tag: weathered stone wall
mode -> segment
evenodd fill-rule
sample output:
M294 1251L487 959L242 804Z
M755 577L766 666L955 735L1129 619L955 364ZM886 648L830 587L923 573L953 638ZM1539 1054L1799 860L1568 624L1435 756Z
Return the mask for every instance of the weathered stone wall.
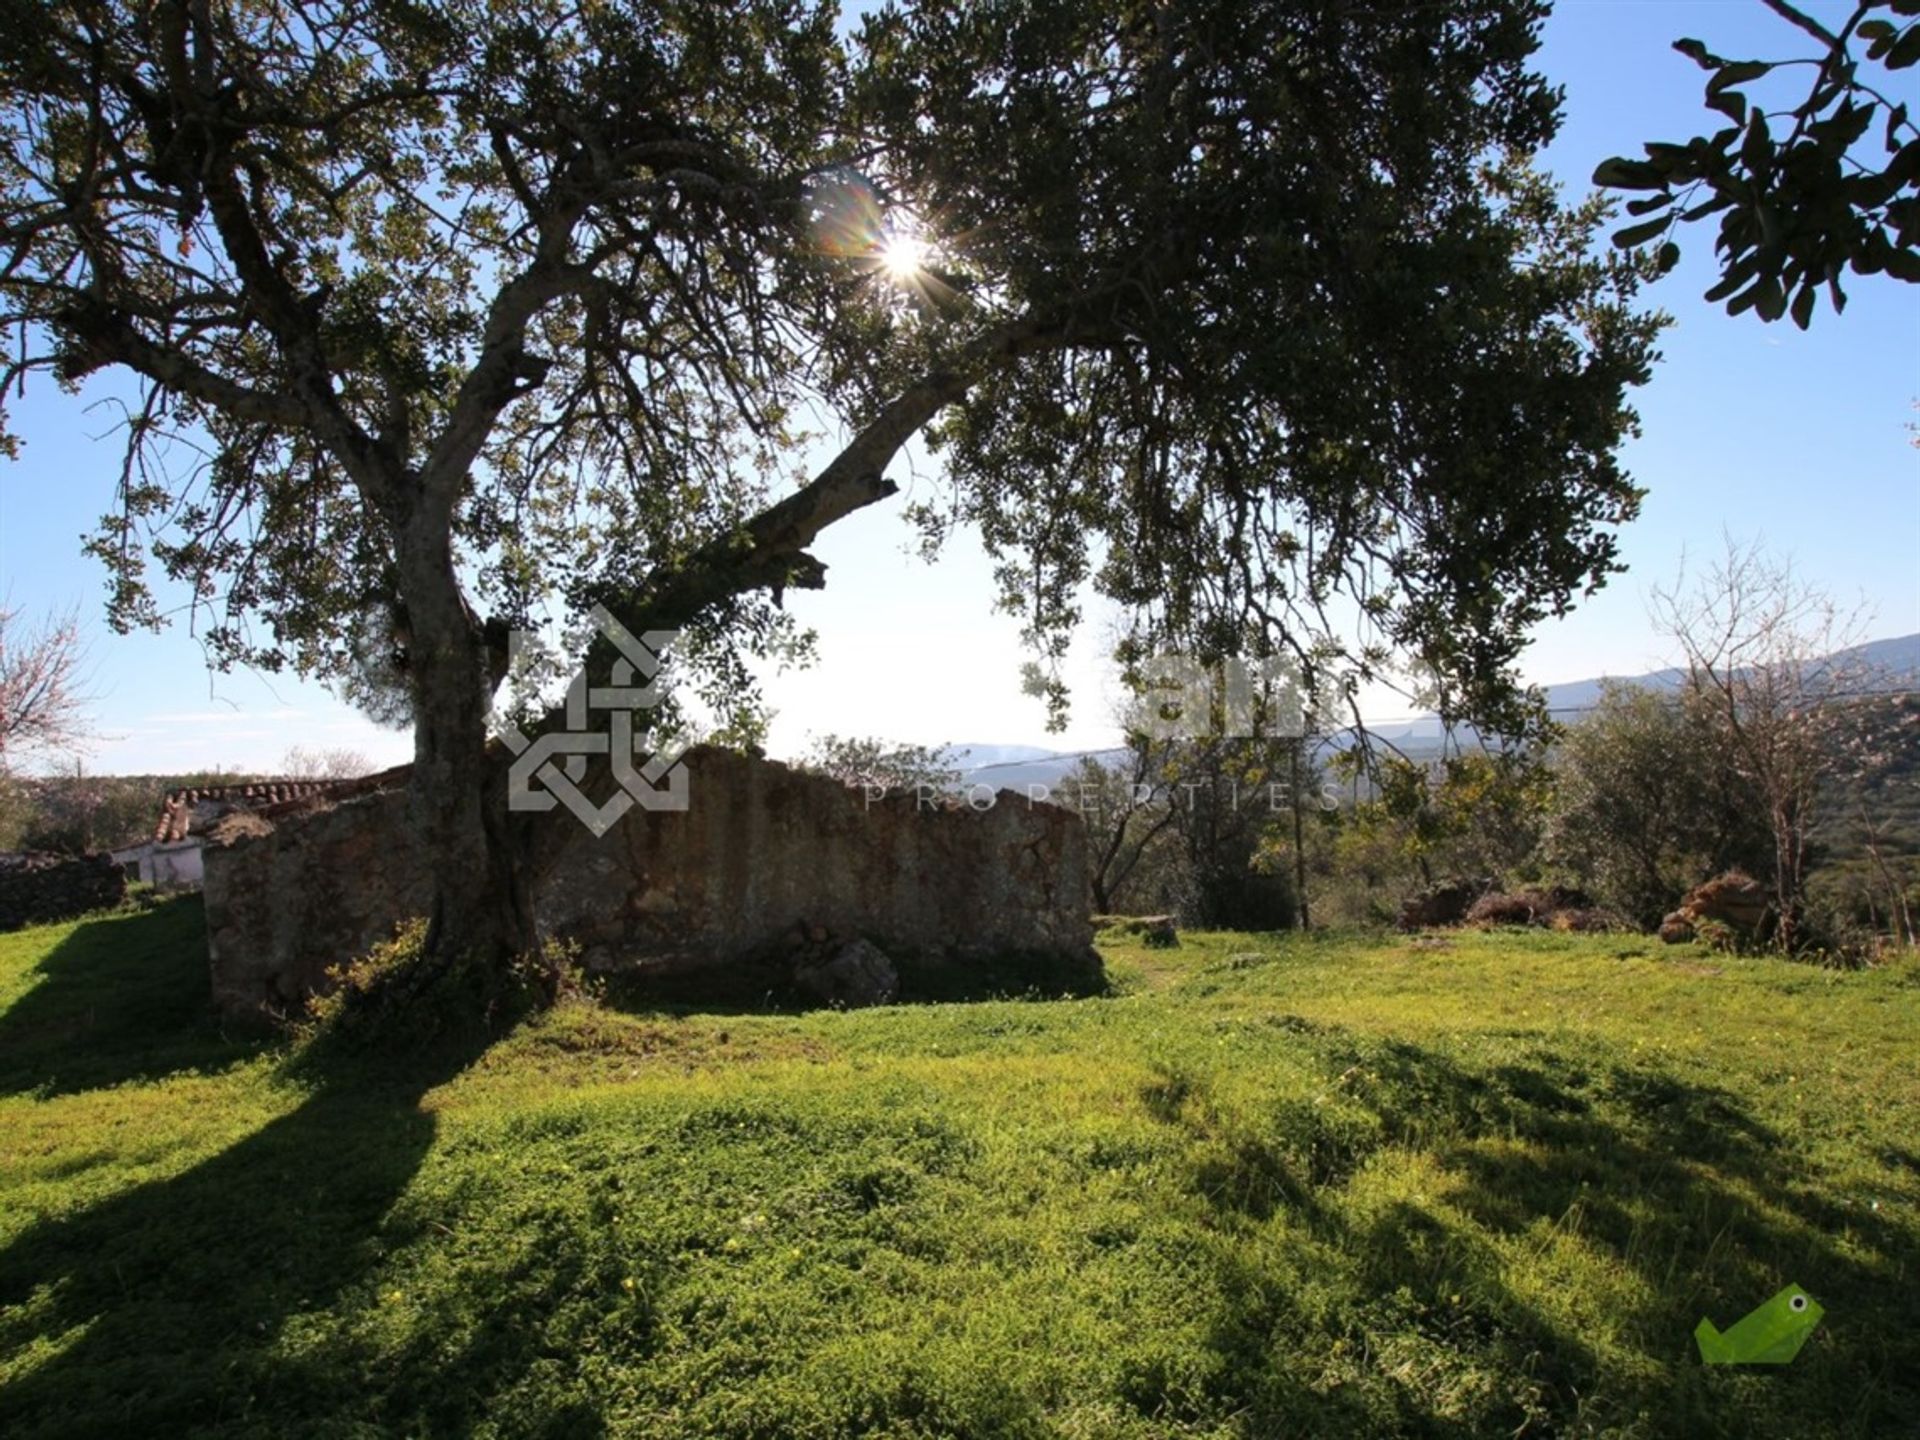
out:
M683 812L631 811L598 840L563 809L541 817L535 905L544 932L578 942L588 966L598 970L692 970L764 958L807 931L869 939L897 960L970 964L1027 956L1095 974L1086 879L1085 831L1077 815L1003 790L989 809L933 807L910 796L875 800L836 781L704 746L688 753L690 806ZM395 922L426 908L424 869L405 830L405 795L396 791L352 801L322 814L281 822L273 833L208 849L205 886L216 1000L227 1013L289 1012L324 982L326 969L391 934Z
M0 933L30 925L56 922L120 904L126 896L125 870L108 854L102 853L75 858L35 852L6 857L6 863L0 863Z
M327 988L326 971L391 937L398 922L426 911L430 895L425 870L406 825L406 793L391 790L260 829L208 844L203 854L203 899L207 920L213 996L217 1008L232 1019L297 1016L307 996Z

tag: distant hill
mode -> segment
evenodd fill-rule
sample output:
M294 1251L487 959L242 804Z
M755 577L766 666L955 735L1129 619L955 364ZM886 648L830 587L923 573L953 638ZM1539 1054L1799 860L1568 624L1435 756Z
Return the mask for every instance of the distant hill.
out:
M961 771L964 782L1020 790L1030 784L1057 785L1076 768L1085 752L1062 752L1034 746L977 743L947 747L948 762ZM1632 676L1588 678L1544 687L1549 710L1558 720L1571 721L1598 703L1607 684L1660 688L1674 688L1685 672L1670 668ZM1920 685L1920 633L1869 642L1841 653L1884 674L1890 687L1905 684ZM1374 727L1374 733L1416 759L1437 752L1443 733L1439 717L1430 715ZM1091 753L1111 764L1123 759L1127 751L1117 748Z

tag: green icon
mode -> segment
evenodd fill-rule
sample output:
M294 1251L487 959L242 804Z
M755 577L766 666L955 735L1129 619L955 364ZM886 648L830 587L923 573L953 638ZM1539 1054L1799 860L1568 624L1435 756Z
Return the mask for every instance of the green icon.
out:
M1703 1317L1694 1333L1705 1364L1785 1364L1795 1357L1824 1314L1823 1308L1798 1286L1791 1284L1722 1333Z

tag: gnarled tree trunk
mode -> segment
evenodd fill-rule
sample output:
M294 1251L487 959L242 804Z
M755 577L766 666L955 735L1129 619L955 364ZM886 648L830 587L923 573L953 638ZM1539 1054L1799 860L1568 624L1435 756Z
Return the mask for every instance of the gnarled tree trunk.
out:
M507 962L536 948L526 828L507 809L506 771L501 756L489 750L487 732L492 686L484 635L461 593L445 527L408 527L399 541L400 577L410 628L407 654L415 708L415 759L411 775L409 815L431 867L433 898L418 986L430 985L462 961L471 961L484 974L500 976Z

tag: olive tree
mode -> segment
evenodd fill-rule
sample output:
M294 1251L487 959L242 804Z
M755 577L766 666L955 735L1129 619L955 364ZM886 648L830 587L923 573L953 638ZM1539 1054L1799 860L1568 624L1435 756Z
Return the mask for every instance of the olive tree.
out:
M1201 656L1286 648L1336 667L1328 608L1355 599L1368 627L1343 673L1363 675L1389 647L1417 652L1479 710L1501 710L1527 626L1605 580L1639 495L1617 461L1658 325L1631 307L1639 263L1592 253L1602 202L1565 203L1529 162L1556 130L1558 93L1529 67L1544 6L1513 0L1393 8L1205 0L1146 8L1077 1L882 8L842 40L838 5L786 0L52 0L0 37L8 145L0 153L0 299L7 393L47 372L69 387L108 369L133 379L118 502L96 539L118 625L155 623L154 568L211 608L217 657L348 682L372 660L398 678L415 741L413 817L434 864L427 969L471 952L494 961L531 944L530 845L487 725L511 630L541 622L572 636L596 606L634 631L679 631L671 665L726 695L751 695L742 657L794 643L783 594L825 581L808 545L832 523L895 494L885 469L918 433L943 456L943 488L913 512L933 543L960 521L978 524L1042 659L1059 657L1084 579ZM810 428L844 437L806 473L795 442Z

